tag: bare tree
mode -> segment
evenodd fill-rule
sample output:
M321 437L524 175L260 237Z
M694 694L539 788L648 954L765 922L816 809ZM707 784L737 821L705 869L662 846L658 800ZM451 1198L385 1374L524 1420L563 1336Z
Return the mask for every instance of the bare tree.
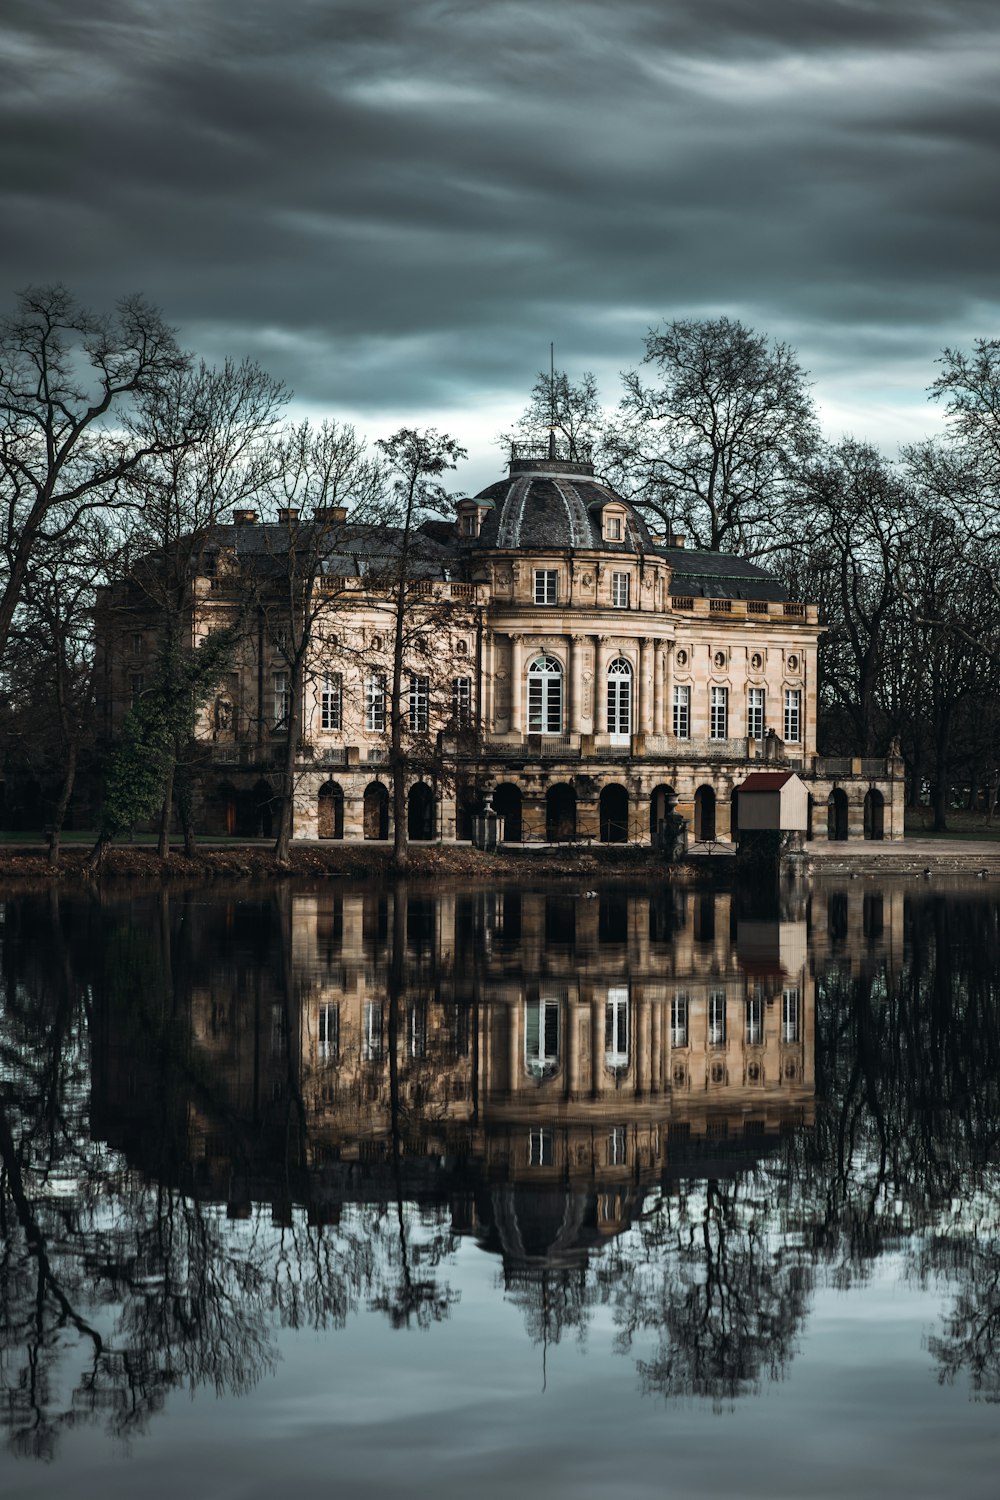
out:
M424 432L403 428L377 444L386 459L390 477L387 514L397 527L395 555L387 567L394 619L393 634L392 678L389 698L390 720L390 773L393 791L394 837L394 857L397 865L405 865L407 841L406 800L406 777L408 761L404 739L406 712L403 691L403 675L407 655L418 636L426 642L428 620L425 612L417 632L412 628L414 619L420 619L419 605L415 611L419 550L414 539L418 525L429 513L446 511L449 497L440 482L440 476L467 456L466 451L447 435L428 428Z
M28 288L19 298L17 314L0 325L0 655L5 650L32 562L40 547L56 544L70 535L87 509L122 501L142 464L152 457L189 444L201 425L168 435L144 431L138 415L189 362L158 312L137 296L121 301L114 316L99 316L80 307L64 287Z
M266 497L278 520L263 527L260 554L242 559L243 577L259 617L287 671L279 728L284 731L275 857L279 864L287 864L293 826L295 767L300 754L306 691L312 673L329 668L328 652L316 649L324 627L334 617L348 587L347 568L353 546L376 525L381 515L382 473L380 464L366 454L365 445L351 426L325 423L318 429L303 421L272 444Z
M565 371L553 369L549 372L540 372L532 390L529 404L515 425L498 437L503 448L524 444L536 448L551 441L554 449L557 438L562 437L570 460L589 460L599 446L603 421L595 377L591 372L584 372L580 384L572 384Z
M770 549L772 527L801 465L816 448L818 429L805 375L791 349L724 316L715 320L677 321L647 334L644 363L657 373L656 383L647 383L641 370L627 372L617 423L606 432L606 462L617 485L672 529L687 534L700 547L738 551L753 556Z

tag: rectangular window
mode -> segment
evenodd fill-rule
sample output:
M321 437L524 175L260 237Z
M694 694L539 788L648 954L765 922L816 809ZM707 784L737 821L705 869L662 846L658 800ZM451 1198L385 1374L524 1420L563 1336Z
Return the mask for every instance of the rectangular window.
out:
M710 705L710 738L714 740L725 740L728 736L728 689L724 687L712 687Z
M781 1038L782 1042L788 1044L799 1042L799 992L797 987L784 987L782 1001L782 1031Z
M452 711L454 724L457 729L468 729L471 725L472 720L471 703L471 679L466 676L452 679Z
M625 1126L617 1126L608 1132L606 1162L608 1166L622 1166L627 1165L627 1135Z
M554 1140L552 1131L542 1128L536 1128L529 1131L529 1166L549 1167L553 1165L554 1157Z
M608 540L621 540L621 518L616 516L608 518L606 524L606 536Z
M323 679L321 691L321 729L326 730L340 730L342 726L342 673L327 673Z
M426 1054L427 1032L427 1010L425 1002L418 1002L410 1007L409 1020L409 1047L411 1059L423 1059Z
M683 1048L688 1046L688 998L686 994L676 994L671 1003L671 1046L675 1048Z
M750 688L748 698L748 715L747 730L748 738L756 740L762 740L764 736L764 726L765 692L763 688Z
M748 1045L761 1045L763 1041L763 1025L764 1005L763 996L758 987L746 1001L745 1030L745 1040Z
M708 1042L710 1047L724 1047L726 1043L726 999L725 992L720 990L714 990L709 993L708 1006Z
M377 672L368 677L365 687L366 701L366 714L365 727L368 732L384 732L386 725L386 690L385 677Z
M144 638L142 632L134 632L132 635L132 654L137 657L143 655L144 645Z
M690 712L691 690L690 686L673 686L673 733L676 738L683 739L690 739Z
M784 696L784 742L798 743L801 736L801 690L786 690Z
M629 608L630 574L621 572L612 572L612 603L615 608Z
M383 1011L381 1005L371 1001L365 1001L363 1008L363 1021L362 1054L365 1061L379 1061L382 1056L383 1041L382 1037L383 1027Z
M534 570L534 601L536 605L555 605L557 601L557 570Z
M140 673L136 673L130 675L130 707L135 707L144 690L144 676Z
M289 675L285 670L273 673L273 706L275 725L276 729L287 727L291 705L291 696L289 682Z
M320 1005L319 1011L318 1042L318 1054L321 1061L332 1061L337 1059L339 1052L339 1005L332 1003Z
M409 674L409 730L414 733L427 733L429 726L429 678L424 674Z

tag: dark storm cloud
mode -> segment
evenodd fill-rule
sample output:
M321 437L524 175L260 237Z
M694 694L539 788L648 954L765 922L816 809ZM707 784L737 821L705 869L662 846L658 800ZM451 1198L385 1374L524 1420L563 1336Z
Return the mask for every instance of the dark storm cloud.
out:
M216 0L7 0L0 21L0 256L6 288L61 278L93 303L141 288L181 325L187 342L213 356L252 350L308 402L371 417L508 403L516 411L553 337L565 365L597 368L614 400L614 370L637 361L645 327L663 317L726 311L794 343L835 413L848 408L852 363L858 391L905 388L916 405L940 344L995 332L998 156L997 21L993 4L873 4L810 0L692 0L686 3L442 3Z

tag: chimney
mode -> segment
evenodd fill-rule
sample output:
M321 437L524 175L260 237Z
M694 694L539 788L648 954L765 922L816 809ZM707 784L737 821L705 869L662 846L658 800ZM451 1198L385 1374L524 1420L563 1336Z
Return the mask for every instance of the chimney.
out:
M257 511L250 509L234 509L232 516L233 524L256 524L257 520Z
M324 506L315 508L314 519L317 523L336 524L342 524L346 522L348 509L344 506Z
M685 534L679 533L673 533L671 537L671 545L676 548L684 550L686 538Z
M297 521L300 513L298 508L279 508L277 512L277 517L279 524L290 524Z

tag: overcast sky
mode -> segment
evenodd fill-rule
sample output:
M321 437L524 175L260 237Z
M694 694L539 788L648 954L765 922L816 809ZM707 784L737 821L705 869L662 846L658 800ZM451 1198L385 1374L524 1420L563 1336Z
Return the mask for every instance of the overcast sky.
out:
M92 306L141 290L178 326L186 345L211 359L250 353L295 389L299 410L351 420L373 438L401 425L437 424L472 451L454 483L474 490L503 471L495 433L519 414L554 339L558 364L573 376L594 369L606 404L619 399L619 372L640 362L646 329L670 318L728 314L793 345L812 377L825 432L870 437L889 450L939 421L925 394L940 348L1000 334L1000 5L985 0L525 0L4 0L0 12L0 261L5 308L22 285L61 280Z

